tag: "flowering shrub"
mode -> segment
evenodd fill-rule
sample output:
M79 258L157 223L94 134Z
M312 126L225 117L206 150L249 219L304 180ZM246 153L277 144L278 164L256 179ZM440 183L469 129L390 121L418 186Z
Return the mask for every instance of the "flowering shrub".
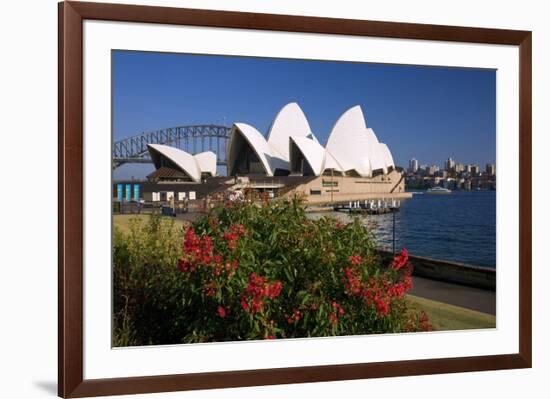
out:
M410 310L404 296L412 287L411 275L412 269L406 250L402 250L390 264L382 264L370 232L358 219L346 225L328 217L315 221L307 218L303 208L296 202L265 203L261 206L244 203L231 203L194 223L177 235L181 239L179 257L161 265L149 257L140 269L150 270L140 288L129 295L139 297L139 302L124 316L132 322L124 329L123 311L115 323L127 339L120 340L122 345L200 342L387 333L427 330L431 328L426 315ZM125 245L126 239L115 237L115 256ZM125 268L123 263L115 261L115 267Z

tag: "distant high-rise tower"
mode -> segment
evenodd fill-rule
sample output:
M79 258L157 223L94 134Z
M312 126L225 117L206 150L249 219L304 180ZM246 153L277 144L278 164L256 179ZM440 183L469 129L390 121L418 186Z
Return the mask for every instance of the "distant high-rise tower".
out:
M488 164L490 163L486 164L486 173L491 176L494 176L496 173L496 168L495 164Z
M416 173L418 170L418 161L414 158L409 161L409 171L412 173Z
M445 161L444 168L445 170L449 172L454 170L455 166L455 161L450 157Z

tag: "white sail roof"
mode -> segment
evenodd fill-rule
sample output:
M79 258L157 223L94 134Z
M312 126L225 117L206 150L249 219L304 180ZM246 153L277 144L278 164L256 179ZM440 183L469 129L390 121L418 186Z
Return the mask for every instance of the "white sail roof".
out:
M382 169L386 174L387 170L385 163L385 156L382 151L378 140L374 132L371 128L367 128L366 131L367 139L369 144L367 150L366 154L368 158L370 163L371 171Z
M300 136L296 137L291 135L290 141L294 143L298 148L302 154L309 164L315 175L321 175L324 169L325 159L325 149L316 141L312 139L306 137ZM293 160L290 160L291 165Z
M359 106L354 106L342 114L335 124L329 136L326 149L342 167L346 171L354 170L359 174L363 176L370 176L372 172L371 166L367 154L372 141L366 133L367 129L362 111Z
M381 153L382 151L384 159L385 165L387 169L391 167L394 168L395 164L391 153L388 146L384 143L380 143Z
M207 151L201 153L195 154L194 157L198 164L200 171L201 169L201 174L206 172L211 174L211 176L216 176L217 170L217 158L215 153L211 151Z
M308 121L302 110L297 103L293 102L284 106L279 112L275 118L268 132L267 141L270 147L278 153L284 161L289 161L289 139L291 136L296 137L308 137L316 141L316 139L311 131Z
M326 147L327 152L331 154L337 162L346 171L354 171L361 176L370 177L373 171L381 169L383 173L387 173L388 167L393 165L393 159L387 147L380 144L373 130L367 127L363 113L360 106L354 106L343 113L335 124L330 134Z
M177 148L165 145L155 144L149 144L147 145L153 159L159 155L166 157L182 170L194 181L199 182L201 178L201 171L198 163L194 156L184 151Z
M242 123L235 123L231 132L229 142L227 146L228 162L229 169L231 170L234 164L237 160L235 156L235 151L232 151L232 148L235 144L236 135L239 135L246 140L260 161L265 171L266 175L273 176L273 172L270 161L273 157L273 153L263 135L256 129L250 125Z
M242 123L236 123L233 127L227 149L227 157L230 170L233 170L238 155L236 149L232 149L237 136L241 136L247 142L259 159L263 168L268 176L273 176L277 170L285 170L290 172L291 144L296 145L307 161L316 175L321 175L325 169L330 169L340 172L356 173L361 176L370 177L376 169L387 173L389 167L394 167L394 162L388 146L379 142L374 131L366 126L366 121L360 106L352 107L342 114L335 124L329 136L326 148L321 146L311 131L308 121L297 103L289 103L282 108L275 118L269 130L267 140L255 127Z
M331 170L331 169L338 172L344 172L344 169L329 152L325 150L325 159L324 170Z

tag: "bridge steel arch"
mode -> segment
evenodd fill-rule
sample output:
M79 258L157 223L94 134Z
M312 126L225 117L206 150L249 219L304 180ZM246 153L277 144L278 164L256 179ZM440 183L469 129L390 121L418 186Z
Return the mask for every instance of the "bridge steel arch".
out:
M147 144L159 144L170 145L183 150L192 154L208 151L212 151L217 155L217 166L227 166L226 151L226 146L230 135L231 127L219 125L190 125L186 126L177 126L144 133L114 142L112 150L113 164L113 169L125 163L151 163L147 148Z

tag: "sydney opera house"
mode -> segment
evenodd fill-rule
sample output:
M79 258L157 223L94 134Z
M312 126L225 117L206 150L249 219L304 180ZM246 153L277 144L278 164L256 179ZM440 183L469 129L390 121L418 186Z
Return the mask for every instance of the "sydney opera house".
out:
M357 106L350 108L336 122L330 134L326 147L321 145L311 130L308 121L298 104L290 103L283 107L274 120L266 138L252 126L244 123L234 123L228 147L228 170L230 175L262 174L268 176L286 176L292 174L307 176L333 175L359 177L372 177L378 174L389 174L395 167L389 148L383 143L379 142L373 130L367 127L361 108Z
M387 145L379 141L373 129L368 127L360 106L354 106L342 114L335 123L324 147L312 131L305 115L297 103L289 103L280 110L265 136L253 126L241 122L233 124L226 148L227 176L216 176L216 154L210 151L193 155L171 146L152 144L147 146L156 170L148 176L149 183L154 183L156 187L144 188L143 193L154 190L175 192L185 190L196 190L199 198L219 191L231 191L249 189L268 192L273 197L299 194L312 203L335 201L344 201L405 196L403 175L395 166L390 150Z

